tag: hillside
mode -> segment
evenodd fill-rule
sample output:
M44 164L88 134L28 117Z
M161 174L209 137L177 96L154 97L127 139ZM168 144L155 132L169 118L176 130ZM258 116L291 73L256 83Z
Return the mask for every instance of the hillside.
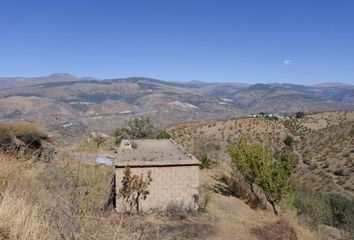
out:
M170 128L169 131L176 140L178 142L191 152L196 153L203 147L215 155L220 160L225 162L229 161L225 151L226 145L236 140L241 136L245 136L252 141L261 143L269 148L274 150L287 147L284 143L285 138L289 135L295 139L295 143L291 150L298 160L296 174L305 184L315 191L322 192L336 192L348 197L354 198L354 143L353 135L354 129L354 112L325 112L323 113L311 114L302 119L291 118L269 119L263 117L255 118L246 117L227 120L213 120L179 124Z
M47 77L31 78L0 78L0 120L9 121L24 119L37 122L45 126L51 131L55 131L64 126L72 126L74 134L81 134L87 128L111 133L116 127L125 123L128 119L141 115L149 115L157 125L165 126L185 121L227 118L252 114L260 112L281 113L289 114L299 111L349 110L354 108L354 87L350 85L332 85L306 86L286 84L260 84L250 85L239 83L209 83L196 81L186 82L172 82L146 78L130 78L99 80L88 78L80 78L67 74L54 74Z

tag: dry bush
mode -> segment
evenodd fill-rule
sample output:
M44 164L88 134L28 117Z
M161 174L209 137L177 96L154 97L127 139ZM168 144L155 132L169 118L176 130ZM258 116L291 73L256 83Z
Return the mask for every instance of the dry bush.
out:
M262 227L252 229L252 233L253 233L263 240L298 240L298 238L295 229L286 221L282 219L278 220L272 224L266 225Z

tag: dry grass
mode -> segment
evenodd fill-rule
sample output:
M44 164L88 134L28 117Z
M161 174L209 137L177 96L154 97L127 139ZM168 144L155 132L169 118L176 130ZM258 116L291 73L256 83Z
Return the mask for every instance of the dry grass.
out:
M38 240L57 239L59 238L58 232L45 220L45 212L36 205L25 200L25 197L21 195L21 192L7 190L7 191L2 194L0 201L0 238L3 239L34 240Z

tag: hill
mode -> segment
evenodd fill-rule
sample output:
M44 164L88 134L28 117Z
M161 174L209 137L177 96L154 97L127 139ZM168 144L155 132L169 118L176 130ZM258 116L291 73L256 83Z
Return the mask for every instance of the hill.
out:
M202 147L206 149L220 160L227 162L229 161L225 151L225 146L243 136L254 142L258 142L274 150L287 147L284 142L287 136L291 136L296 141L291 150L298 160L296 174L303 183L315 191L320 192L332 192L339 193L350 198L354 198L354 128L354 112L325 112L308 115L302 119L290 118L271 119L264 117L253 118L251 117L237 118L228 120L214 120L185 123L179 124L170 128L169 131L173 137L178 142L191 152L197 154Z

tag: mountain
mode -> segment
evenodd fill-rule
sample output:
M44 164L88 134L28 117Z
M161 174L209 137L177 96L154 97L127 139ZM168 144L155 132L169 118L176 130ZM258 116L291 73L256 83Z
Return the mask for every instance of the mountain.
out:
M0 77L0 89L6 88L10 88L28 86L43 83L54 82L75 81L79 80L79 78L70 74L66 73L55 73L48 76L42 77L27 78L23 77Z
M198 81L184 82L173 82L141 77L109 79L101 80L90 78L80 78L67 74L54 74L46 77L30 78L0 78L0 120L11 121L18 119L25 119L38 122L54 132L63 126L69 126L81 132L88 128L95 130L110 132L133 117L148 115L154 120L155 125L164 125L195 120L228 118L238 116L243 116L259 112L280 113L290 114L299 111L320 111L347 110L354 109L354 87L336 85L324 86L308 86L289 84L257 84L251 85L239 83L210 83Z

